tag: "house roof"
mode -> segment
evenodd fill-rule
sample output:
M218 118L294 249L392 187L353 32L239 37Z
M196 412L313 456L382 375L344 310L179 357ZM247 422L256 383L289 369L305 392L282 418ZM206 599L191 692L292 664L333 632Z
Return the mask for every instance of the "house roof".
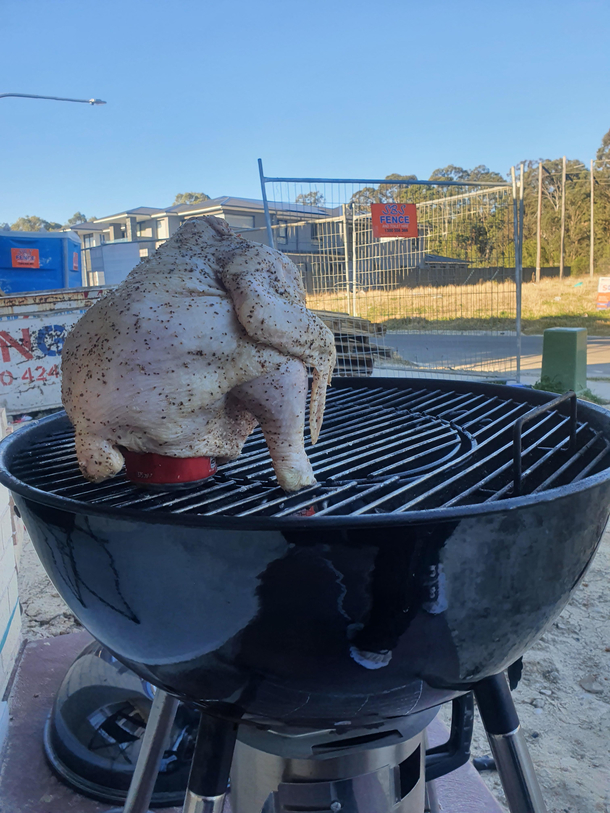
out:
M247 208L261 211L264 207L263 201L254 199L241 198L230 196L221 196L216 198L203 201L193 204L179 204L175 206L168 207L167 211L171 213L176 213L183 214L220 208L238 208L242 209Z
M183 204L162 208L141 206L122 212L106 216L87 223L78 224L72 228L78 232L103 230L112 222L120 221L130 217L140 220L167 215L194 215L199 213L204 214L215 210L236 209L240 210L263 211L264 205L263 200L237 197L233 196L222 196L193 204ZM305 216L310 215L321 217L328 216L334 211L328 207L310 206L297 203L269 201L269 209L275 213L282 212Z
M142 214L143 215L151 215L160 213L166 211L162 208L154 207L148 207L142 206L127 211L127 214L134 215Z
M163 214L166 210L162 208L150 207L141 206L119 213L99 218L95 221L96 223L103 222L108 222L128 217L141 217L148 218L157 214Z
M105 224L92 221L81 223L75 225L62 227L61 231L69 231L71 230L79 233L82 232L86 232L103 231L105 227Z
M223 208L250 209L261 212L264 208L264 201L257 199L252 199L230 196L222 196L194 204L180 204L167 209L167 213L185 214L206 211L212 209ZM269 209L275 212L279 211L290 212L298 214L313 214L326 217L331 211L328 207L310 206L297 203L268 201Z

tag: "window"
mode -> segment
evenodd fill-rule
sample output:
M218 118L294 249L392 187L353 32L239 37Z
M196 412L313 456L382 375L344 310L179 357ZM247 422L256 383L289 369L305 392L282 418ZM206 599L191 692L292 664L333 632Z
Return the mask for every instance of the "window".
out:
M320 237L319 228L317 223L312 223L311 226L311 242L314 243L318 243L320 239Z
M286 245L288 241L288 226L287 222L283 221L278 221L278 228L276 229L276 233L277 243L280 245Z
M255 220L253 215L226 214L225 218L228 224L234 228L243 229L253 229Z
M152 230L150 222L143 222L141 223L137 223L137 236L142 238L143 237L152 237Z
M157 220L156 223L157 235L157 239L161 239L161 238L165 237L165 221L163 220Z
M94 233L83 234L83 244L84 248L90 248L94 245L93 234Z

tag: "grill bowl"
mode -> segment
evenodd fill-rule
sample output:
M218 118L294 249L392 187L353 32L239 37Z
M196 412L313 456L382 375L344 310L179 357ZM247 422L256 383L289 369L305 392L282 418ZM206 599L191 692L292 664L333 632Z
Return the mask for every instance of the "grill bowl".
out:
M52 416L18 431L0 447L0 481L11 490L43 564L61 595L86 628L140 676L217 714L276 728L379 725L391 718L422 711L469 689L475 681L501 670L519 657L563 608L594 555L609 514L610 474L603 459L582 479L519 497L398 512L333 515L321 510L317 516L238 516L180 513L74 499L29 485L13 472L47 438L68 428L65 416ZM553 400L552 394L474 383L370 379L339 381L336 390L441 392L445 398L472 393L522 406L524 411ZM578 417L605 445L610 437L608 412L581 402ZM460 475L459 461L447 463L446 481ZM369 652L383 652L383 665L371 658Z

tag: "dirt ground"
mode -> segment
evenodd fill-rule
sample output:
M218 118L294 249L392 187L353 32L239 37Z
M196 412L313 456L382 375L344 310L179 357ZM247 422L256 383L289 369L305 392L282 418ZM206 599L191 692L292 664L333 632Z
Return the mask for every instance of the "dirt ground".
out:
M22 612L22 631L24 639L29 640L52 637L83 629L73 616L47 576L29 539L26 535L19 565L19 596Z
M514 695L518 710L549 813L610 813L610 529L605 534L599 551L583 582L560 617L526 655L523 678ZM26 542L20 566L20 595L23 611L23 632L26 639L45 638L74 631L81 628L49 581L40 564L31 544ZM477 720L472 750L473 756L482 756L490 752L481 723ZM481 775L501 803L505 803L497 773L484 771Z
M524 657L524 676L513 695L549 813L610 813L610 525L596 556L583 581L562 614ZM477 720L471 753L476 756L490 753L481 723ZM481 775L500 802L505 803L497 773L485 772Z

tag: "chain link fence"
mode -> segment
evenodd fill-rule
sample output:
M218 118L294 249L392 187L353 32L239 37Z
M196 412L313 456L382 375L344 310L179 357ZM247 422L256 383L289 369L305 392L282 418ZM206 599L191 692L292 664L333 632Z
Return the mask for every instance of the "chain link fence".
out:
M514 378L519 371L518 286L520 279L516 257L514 193L512 186L447 182L338 180L265 178L261 169L261 183L267 210L267 227L243 235L273 245L288 255L301 271L309 307L318 311L335 332L339 354L338 374L348 375L457 375ZM414 203L417 208L418 237L410 238L373 236L371 203Z

